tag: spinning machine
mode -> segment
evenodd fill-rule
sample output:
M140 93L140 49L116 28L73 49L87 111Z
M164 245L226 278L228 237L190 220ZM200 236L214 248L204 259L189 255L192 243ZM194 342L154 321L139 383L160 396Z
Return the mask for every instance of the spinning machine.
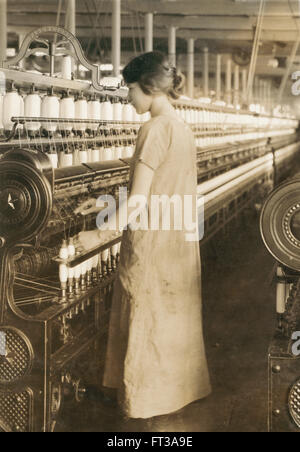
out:
M0 429L4 431L34 432L53 431L66 403L79 403L85 395L85 384L101 382L113 282L119 259L121 237L116 236L108 243L86 253L79 252L74 245L74 238L81 231L96 228L95 215L79 216L74 213L77 206L84 200L104 194L117 197L120 187L127 187L130 161L141 124L149 119L148 115L139 116L128 102L126 89L112 79L110 87L103 85L99 68L87 62L77 39L64 29L45 26L27 36L16 58L2 63L0 103L0 349ZM209 240L235 217L261 199L273 188L275 168L277 182L290 171L300 148L297 134L298 122L292 118L276 118L260 116L247 112L199 104L195 101L182 99L175 104L178 114L193 128L197 145L199 193L205 200L205 241ZM44 74L29 69L37 54L44 55L50 69ZM90 72L90 80L78 80L72 70L75 60ZM26 71L17 65L24 60Z
M299 221L300 203L300 178L298 173L295 177L277 187L266 200L261 214L261 232L265 245L276 261L276 307L278 319L277 328L269 348L269 430L273 432L300 432L300 340L300 255L299 251L300 245L300 225Z

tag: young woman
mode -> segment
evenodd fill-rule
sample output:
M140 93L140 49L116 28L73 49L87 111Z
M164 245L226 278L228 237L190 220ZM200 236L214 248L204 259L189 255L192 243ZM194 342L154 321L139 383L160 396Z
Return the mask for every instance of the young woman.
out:
M180 211L168 230L162 226L166 210L159 213L158 228L141 228L131 227L132 201L136 195L145 199L149 219L153 219L157 211L151 210L153 195L171 198L175 195L183 201L187 195L196 199L197 183L196 152L192 130L178 117L170 99L178 99L182 90L183 79L160 52L151 52L138 57L129 63L123 71L124 78L129 90L129 99L139 114L151 112L151 120L141 127L134 156L132 160L129 186L130 196L109 221L118 224L123 221L123 226L128 226L123 234L119 269L114 289L104 381L104 386L117 389L120 403L126 415L131 418L148 418L175 412L193 401L206 397L211 391L203 340L201 298L201 274L199 241L187 239L187 229L175 227ZM82 247L89 249L107 240L111 235L111 231L96 231L80 233L79 238Z

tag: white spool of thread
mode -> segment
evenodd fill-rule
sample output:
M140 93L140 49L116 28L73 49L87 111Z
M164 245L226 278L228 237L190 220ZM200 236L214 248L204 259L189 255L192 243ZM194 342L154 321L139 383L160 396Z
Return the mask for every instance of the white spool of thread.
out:
M60 118L70 119L71 120L75 118L75 102L73 97L69 96L69 94L65 94L60 101L60 115L59 113ZM73 126L72 122L67 122L65 123L61 123L60 126L63 131L72 132Z
M53 90L51 90L51 92L46 96L42 99L41 115L43 118L47 118L54 119L59 118L60 110L60 105L58 97L53 94ZM55 132L57 129L57 124L58 123L50 121L52 122L47 122L43 123L43 128L47 131L51 133Z
M68 247L68 251L69 257L74 257L76 253L76 252L74 244L74 240L75 239L71 238L70 237Z
M134 114L132 105L127 101L126 100L123 104L122 109L122 121L125 122L133 122L133 118Z
M69 280L73 280L75 276L75 269L70 267L68 267L68 278Z
M132 154L132 150L131 146L126 146L125 151L125 158L131 158Z
M87 272L91 272L93 267L93 258L91 258L87 260Z
M85 97L84 97L82 93L78 98L75 103L75 119L82 120L87 120L88 118L88 103ZM87 123L77 123L79 124L75 124L75 130L81 132L85 132L87 127Z
M59 274L60 282L63 283L67 283L68 277L68 269L66 265L64 264L60 264L59 269Z
M55 151L50 153L49 152L48 157L51 162L53 168L56 169L58 168L58 156L56 152Z
M99 153L99 160L100 162L105 161L105 148L103 147L101 147Z
M123 145L120 149L121 153L121 157L120 157L121 159L126 158L126 147L124 146Z
M100 158L100 150L96 148L93 148L92 151L91 161L92 163L96 163L99 162Z
M84 276L86 275L87 271L87 261L84 261L81 265L81 275Z
M62 166L65 167L69 167L73 166L73 153L65 153L63 157L63 162Z
M65 239L62 244L62 246L60 250L59 255L60 259L65 260L67 260L69 256L68 249L67 241Z
M102 262L106 262L108 261L109 253L109 249L107 249L102 252L101 253L101 258Z
M135 152L135 148L132 144L130 147L130 157L129 155L130 158L133 157L133 156Z
M76 147L73 152L73 165L76 166L80 165L80 152L78 148Z
M98 267L99 261L99 255L97 255L93 257L92 260L92 268L95 269Z
M24 113L25 117L28 117L37 118L41 116L41 102L42 104L41 98L38 93L37 94L33 85L30 94L27 95L24 102ZM41 125L40 122L26 122L25 125L26 129L30 132L36 132L40 129Z
M114 116L113 111L113 106L111 102L110 101L108 96L106 96L103 101L101 107L102 119L106 121L112 121Z
M75 279L79 280L81 276L81 264L77 265L74 269L74 275Z
M88 102L88 119L91 120L100 121L101 119L101 104L99 100L95 96L93 99ZM100 124L96 123L94 124L89 124L89 129L96 132Z
M88 158L88 163L92 163L92 149L90 148L89 147L87 152Z
M63 150L62 149L59 153L58 157L58 161L59 167L60 168L64 167L64 161L65 151Z
M113 245L111 249L111 255L114 257L116 257L118 253L118 244L114 245Z
M13 129L13 122L11 121L12 117L17 117L21 116L21 104L20 97L17 91L13 86L11 91L5 94L3 101L3 125L5 130L10 131Z
M87 150L83 149L81 150L80 151L79 156L79 160L80 164L87 164L88 162L88 154Z
M67 55L68 56L64 56L62 60L62 69L61 74L63 79L70 80L72 79L72 60L71 56Z
M113 151L112 147L107 147L109 148L105 148L104 153L104 161L110 161L114 159Z
M120 99L119 98L115 98L113 102L113 120L116 121L122 121L122 104Z
M115 159L117 160L122 158L122 150L123 148L119 146L116 146L115 149Z
M117 160L117 148L116 146L112 146L112 158L113 160Z

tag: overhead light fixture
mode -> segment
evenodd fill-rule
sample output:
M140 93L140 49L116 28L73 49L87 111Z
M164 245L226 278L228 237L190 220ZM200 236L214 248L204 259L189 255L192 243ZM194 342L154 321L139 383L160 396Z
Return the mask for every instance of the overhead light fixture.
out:
M279 67L279 63L278 59L274 58L271 58L268 62L268 67L271 67L275 69Z
M8 58L16 56L16 49L14 48L7 48L6 51L6 55Z

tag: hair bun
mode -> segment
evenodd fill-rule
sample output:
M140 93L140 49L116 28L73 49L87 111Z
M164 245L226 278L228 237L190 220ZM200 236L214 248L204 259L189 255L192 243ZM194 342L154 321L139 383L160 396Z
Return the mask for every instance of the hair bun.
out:
M181 72L176 69L178 68L174 68L173 71L173 86L175 91L179 94L181 94L185 84L185 77Z
M183 76L181 74L177 73L177 69L176 72L174 76L174 88L176 89L180 87L183 81Z

